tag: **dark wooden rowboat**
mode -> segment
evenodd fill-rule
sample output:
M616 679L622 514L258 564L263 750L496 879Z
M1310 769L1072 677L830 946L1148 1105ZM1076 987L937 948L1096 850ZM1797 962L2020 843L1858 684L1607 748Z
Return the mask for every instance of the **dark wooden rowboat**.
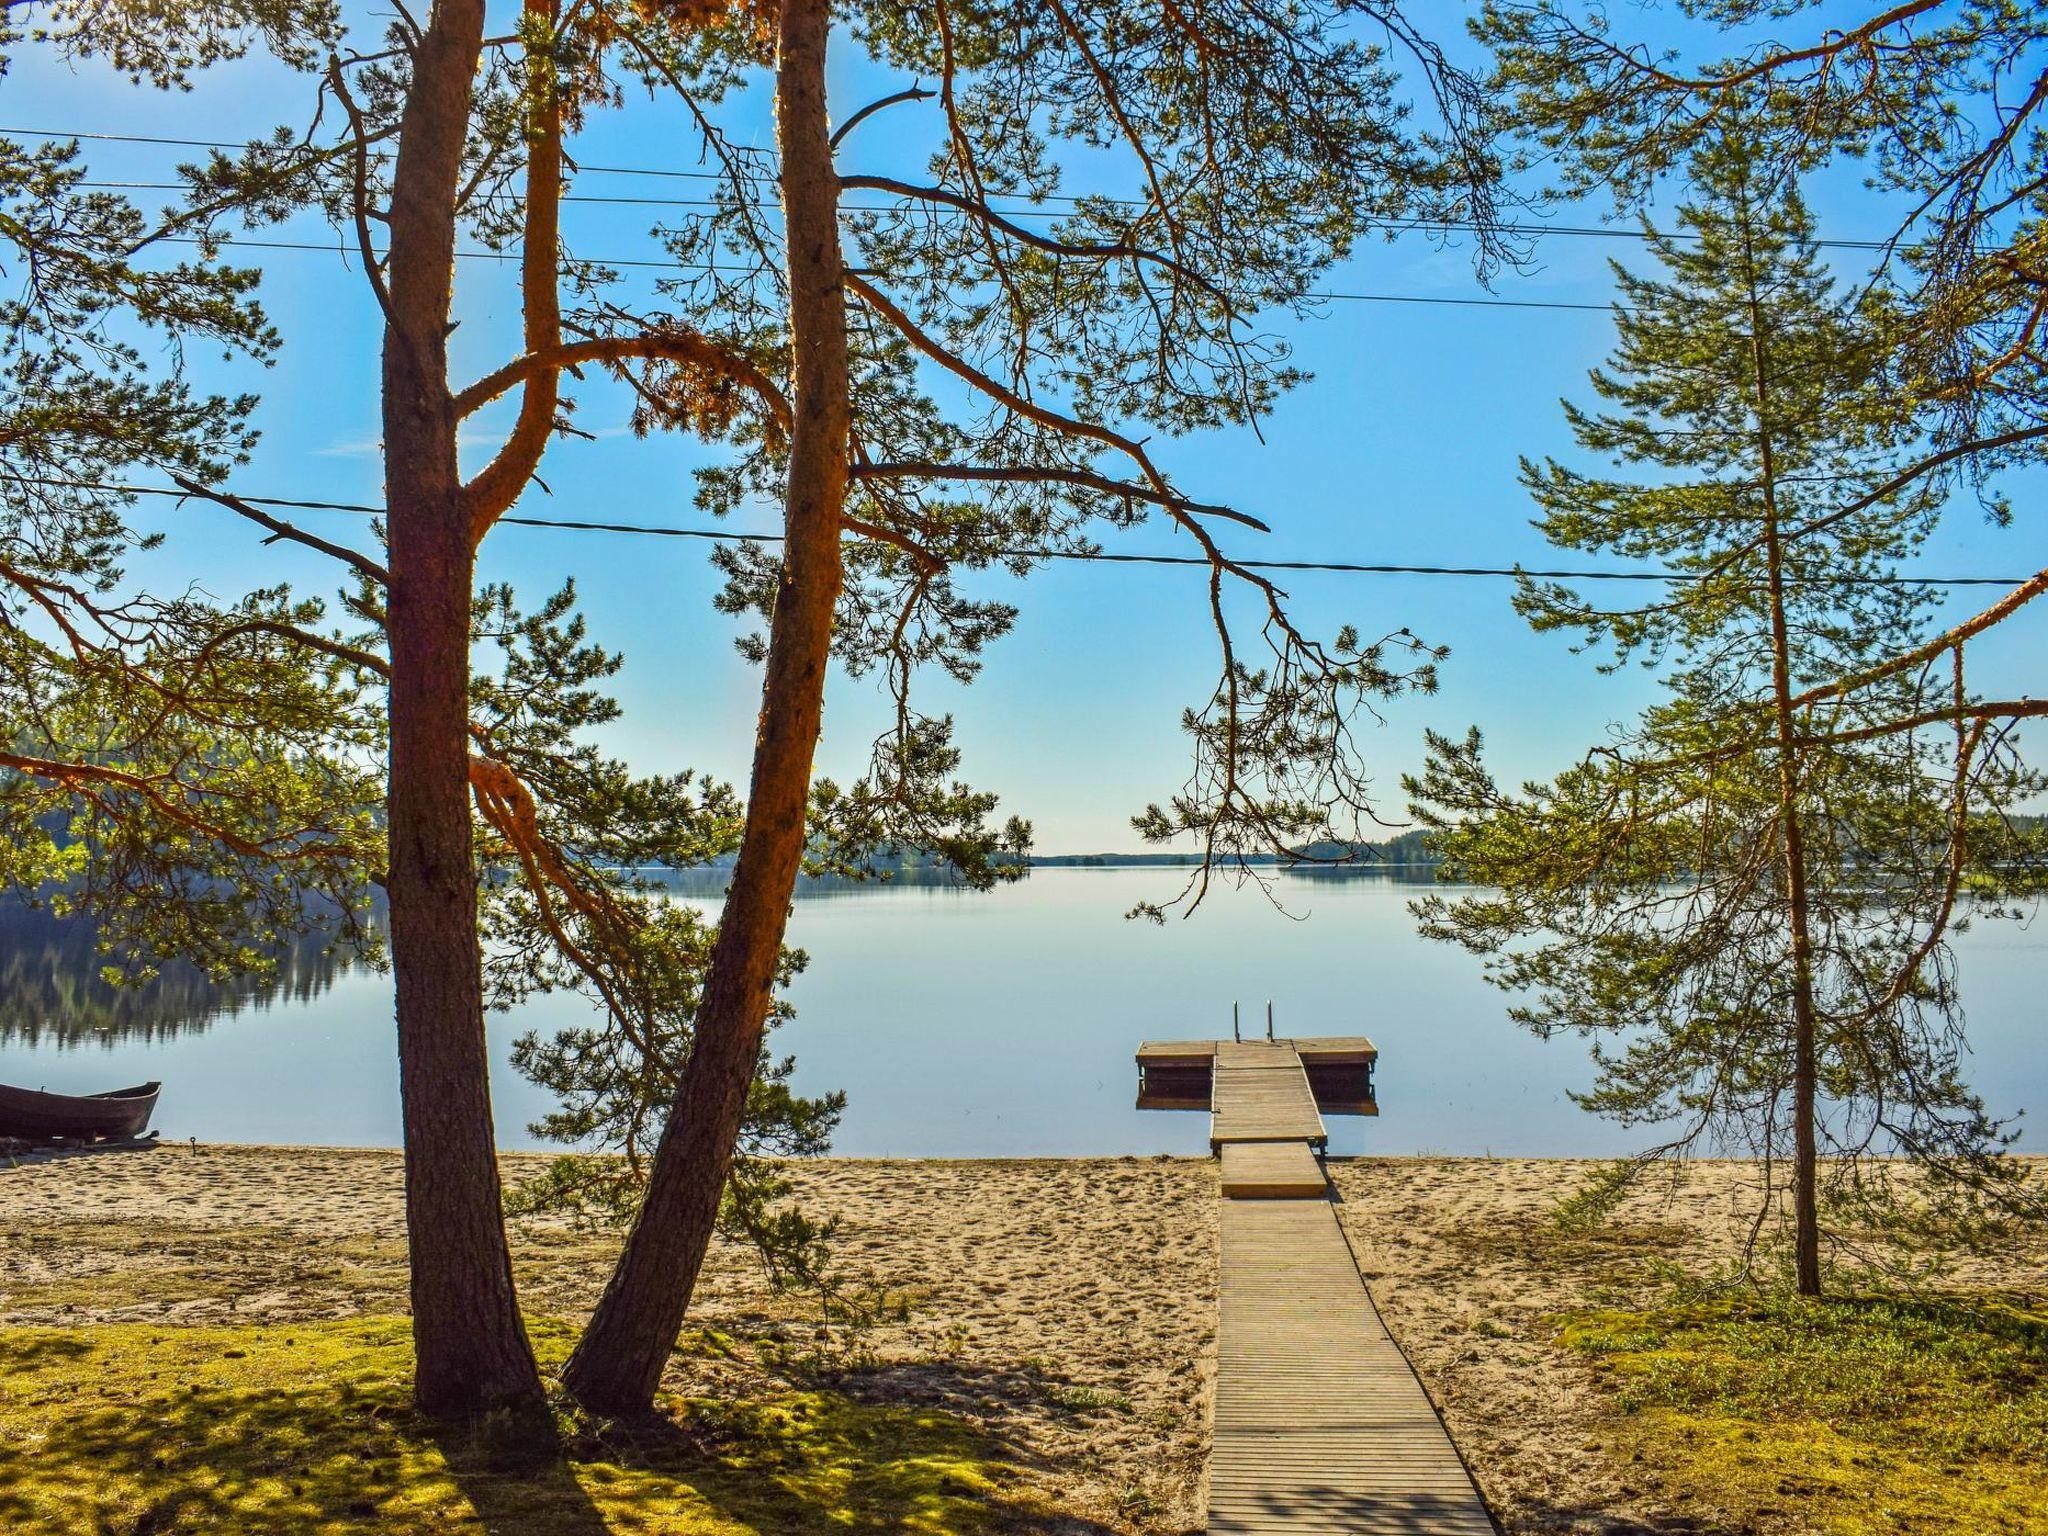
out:
M152 1082L96 1095L71 1096L0 1085L0 1136L30 1140L79 1139L121 1139L139 1136L147 1125L159 1097L160 1083Z

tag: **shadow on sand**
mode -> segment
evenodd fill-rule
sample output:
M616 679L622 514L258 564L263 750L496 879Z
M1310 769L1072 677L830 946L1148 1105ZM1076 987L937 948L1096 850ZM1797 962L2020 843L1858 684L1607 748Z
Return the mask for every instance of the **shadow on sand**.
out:
M0 1171L12 1167L159 1151L165 1146L153 1131L145 1136L120 1140L70 1144L38 1143L0 1135Z

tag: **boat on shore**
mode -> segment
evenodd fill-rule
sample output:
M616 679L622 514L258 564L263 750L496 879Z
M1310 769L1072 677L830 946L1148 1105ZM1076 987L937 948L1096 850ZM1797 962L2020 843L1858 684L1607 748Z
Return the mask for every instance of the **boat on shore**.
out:
M141 1137L155 1108L161 1085L155 1081L98 1094L78 1096L51 1093L0 1084L0 1138L28 1141L123 1140Z

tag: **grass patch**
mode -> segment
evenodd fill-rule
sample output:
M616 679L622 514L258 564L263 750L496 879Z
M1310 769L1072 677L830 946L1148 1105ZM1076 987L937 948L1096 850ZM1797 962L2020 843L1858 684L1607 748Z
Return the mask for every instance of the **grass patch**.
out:
M1859 1296L1813 1302L1769 1294L1637 1311L1586 1311L1564 1318L1563 1341L1596 1362L1622 1412L1621 1449L1663 1479L1667 1496L1765 1527L1779 1522L1849 1536L1880 1532L2048 1532L2048 1299L1981 1294L1934 1297Z
M1069 1411L1079 1413L1106 1411L1129 1413L1132 1407L1131 1399L1123 1394L1095 1386L1066 1383L1054 1383L1044 1389L1048 1400Z
M0 1229L0 1244L29 1271L47 1253L65 1260L47 1279L11 1277L0 1283L0 1306L15 1314L75 1311L99 1313L275 1293L295 1308L317 1307L329 1313L356 1302L375 1302L382 1311L404 1295L405 1256L402 1240L345 1235L313 1242L290 1230L256 1227L225 1230L158 1223L95 1221Z
M576 1440L565 1455L538 1467L510 1465L480 1438L426 1424L409 1410L410 1328L401 1318L230 1328L133 1325L0 1329L0 1530L135 1536L234 1532L254 1536L322 1536L375 1530L381 1536L724 1536L840 1532L972 1533L1033 1522L1017 1469L978 1427L935 1411L866 1405L827 1391L789 1391L763 1402L679 1402L663 1426L625 1441ZM534 1337L545 1362L558 1363L571 1341L566 1328L539 1324Z

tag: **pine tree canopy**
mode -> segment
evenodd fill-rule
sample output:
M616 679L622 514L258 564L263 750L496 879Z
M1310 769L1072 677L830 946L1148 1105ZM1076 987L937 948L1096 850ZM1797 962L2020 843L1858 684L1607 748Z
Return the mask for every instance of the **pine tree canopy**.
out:
M1974 919L2002 915L2038 866L2041 835L2007 819L2045 784L1986 721L1969 719L1961 663L1888 673L1869 685L1806 703L1801 694L1915 646L1928 632L1928 599L1889 578L1925 537L1940 504L1924 487L1873 496L1920 447L1910 394L1898 384L1899 317L1880 302L1834 288L1796 185L1773 179L1751 140L1733 133L1700 149L1674 230L1649 238L1654 271L1618 270L1617 347L1591 380L1600 409L1566 408L1577 443L1606 473L1545 461L1522 469L1548 539L1572 550L1663 561L1682 574L1657 602L1605 609L1562 584L1523 581L1517 606L1536 629L1572 631L1612 667L1632 660L1655 668L1665 697L1554 780L1504 791L1485 769L1480 738L1431 735L1428 766L1407 785L1445 860L1444 876L1493 889L1418 903L1424 932L1482 955L1490 981L1518 995L1511 1016L1538 1033L1593 1037L1599 1078L1582 1102L1625 1123L1657 1126L1657 1152L1705 1149L1764 1156L1783 1178L1794 1148L1795 1017L1810 1007L1818 1094L1813 1123L1837 1193L1868 1190L1895 1153L1921 1161L1973 1195L2015 1187L1998 1153L2010 1133L1989 1119L1962 1077L1962 1017L1947 940ZM1905 730L1898 722L1932 713L1936 724Z

